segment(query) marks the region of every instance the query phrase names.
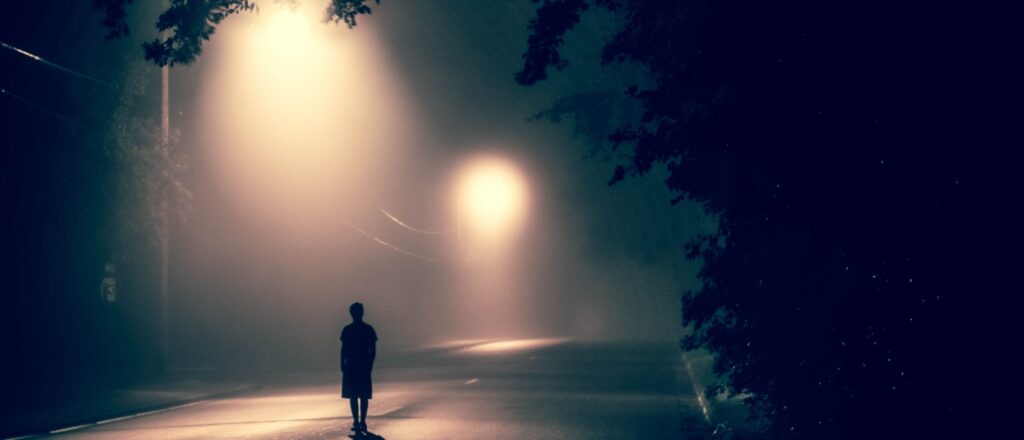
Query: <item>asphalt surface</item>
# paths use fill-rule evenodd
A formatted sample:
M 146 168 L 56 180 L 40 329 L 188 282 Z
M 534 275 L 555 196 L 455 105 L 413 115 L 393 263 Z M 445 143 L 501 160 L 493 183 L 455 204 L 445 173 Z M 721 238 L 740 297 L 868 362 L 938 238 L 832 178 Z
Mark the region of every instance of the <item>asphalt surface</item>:
M 462 343 L 379 356 L 374 376 L 374 394 L 368 416 L 369 438 L 404 439 L 669 439 L 708 438 L 714 424 L 706 415 L 708 403 L 695 397 L 699 388 L 674 344 L 651 345 L 593 344 L 554 340 L 535 340 L 499 343 Z M 195 403 L 152 414 L 104 422 L 57 433 L 52 437 L 91 439 L 197 439 L 222 438 L 347 439 L 352 421 L 346 400 L 341 400 L 339 376 L 332 371 L 316 372 L 263 372 L 251 379 L 261 382 L 261 389 L 246 394 Z

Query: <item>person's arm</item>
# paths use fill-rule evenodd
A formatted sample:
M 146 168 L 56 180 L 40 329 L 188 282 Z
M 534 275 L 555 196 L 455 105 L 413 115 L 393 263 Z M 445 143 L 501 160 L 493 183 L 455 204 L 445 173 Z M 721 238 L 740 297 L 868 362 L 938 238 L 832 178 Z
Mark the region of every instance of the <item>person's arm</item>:
M 348 359 L 345 355 L 346 353 L 345 348 L 344 337 L 344 333 L 343 331 L 340 338 L 341 342 L 340 355 L 340 368 L 343 373 L 345 371 L 345 367 Z
M 372 366 L 373 367 L 376 355 L 376 342 L 375 340 L 370 342 L 369 347 L 369 365 L 372 370 Z
M 368 353 L 369 365 L 372 371 L 376 355 L 376 344 L 378 337 L 374 329 L 370 326 L 370 335 L 368 347 Z

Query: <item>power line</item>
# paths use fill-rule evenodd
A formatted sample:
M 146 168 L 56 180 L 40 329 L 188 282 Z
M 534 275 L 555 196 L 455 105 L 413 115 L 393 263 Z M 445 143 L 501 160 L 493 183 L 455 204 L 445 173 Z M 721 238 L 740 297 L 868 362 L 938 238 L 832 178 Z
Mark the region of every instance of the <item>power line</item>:
M 1 93 L 17 101 L 38 111 L 45 113 L 70 125 L 76 128 L 84 128 L 82 125 L 69 118 L 64 116 L 41 105 L 35 103 L 27 99 L 17 95 L 3 88 L 0 88 L 0 93 Z
M 344 222 L 345 225 L 359 233 L 382 245 L 402 254 L 430 262 L 436 263 L 440 261 L 439 259 L 424 256 L 401 248 L 385 241 L 367 232 L 348 222 Z
M 118 89 L 114 84 L 99 79 L 93 76 L 64 66 L 45 59 L 40 56 L 26 50 L 13 46 L 0 40 L 0 46 L 42 64 L 78 78 L 84 79 L 97 84 L 114 89 Z M 139 96 L 153 100 L 163 100 L 160 98 L 152 96 L 143 91 L 137 94 Z M 171 105 L 171 108 L 180 114 L 184 112 L 179 107 Z
M 411 231 L 422 234 L 429 235 L 440 235 L 449 234 L 451 230 L 437 231 L 432 231 L 422 230 L 411 226 L 403 222 L 385 210 L 381 208 L 381 212 L 390 219 L 397 224 Z
M 67 124 L 78 137 L 75 138 L 101 150 L 104 148 L 100 135 L 84 125 L 57 112 L 35 103 L 12 92 L 4 88 L 0 88 L 0 94 L 7 96 L 16 101 L 33 109 L 46 114 Z M 97 160 L 94 156 L 84 156 L 93 160 Z
M 6 42 L 0 41 L 0 46 L 15 52 L 47 66 L 77 77 L 83 79 L 105 86 L 112 87 L 112 85 L 106 82 L 86 74 L 50 61 L 30 52 L 8 44 Z

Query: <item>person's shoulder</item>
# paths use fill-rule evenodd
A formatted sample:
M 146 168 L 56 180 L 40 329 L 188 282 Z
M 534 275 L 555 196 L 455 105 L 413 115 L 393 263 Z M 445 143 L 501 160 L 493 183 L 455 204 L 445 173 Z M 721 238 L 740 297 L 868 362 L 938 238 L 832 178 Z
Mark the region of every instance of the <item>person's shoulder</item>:
M 375 339 L 377 338 L 376 332 L 373 326 L 367 323 L 365 323 L 364 322 L 366 331 L 370 334 L 372 334 Z

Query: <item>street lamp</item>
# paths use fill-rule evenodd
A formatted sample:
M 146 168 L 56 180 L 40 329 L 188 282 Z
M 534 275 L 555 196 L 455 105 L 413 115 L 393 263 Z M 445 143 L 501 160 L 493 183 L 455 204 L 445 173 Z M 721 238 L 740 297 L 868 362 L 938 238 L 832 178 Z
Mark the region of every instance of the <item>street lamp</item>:
M 490 154 L 486 154 L 473 157 L 465 161 L 459 172 L 456 182 L 456 213 L 460 240 L 468 239 L 476 245 L 492 250 L 505 244 L 514 236 L 525 219 L 528 209 L 529 193 L 524 174 L 513 162 L 501 156 Z
M 530 191 L 526 174 L 517 163 L 505 156 L 492 153 L 484 153 L 471 156 L 462 162 L 454 175 L 452 192 L 454 209 L 459 232 L 459 258 L 462 262 L 462 269 L 455 278 L 455 298 L 463 331 L 476 335 L 507 337 L 521 332 L 528 313 L 530 277 L 522 263 L 521 245 L 524 241 L 521 233 L 528 217 L 530 205 Z
M 306 1 L 293 5 L 268 3 L 261 13 L 238 16 L 218 27 L 218 37 L 205 49 L 200 107 L 197 112 L 198 141 L 207 154 L 215 184 L 223 189 L 230 207 L 291 241 L 325 242 L 336 238 L 340 231 L 349 234 L 343 223 L 376 211 L 403 174 L 406 158 L 422 136 L 416 112 L 371 23 L 361 24 L 357 31 L 323 23 L 319 2 Z

